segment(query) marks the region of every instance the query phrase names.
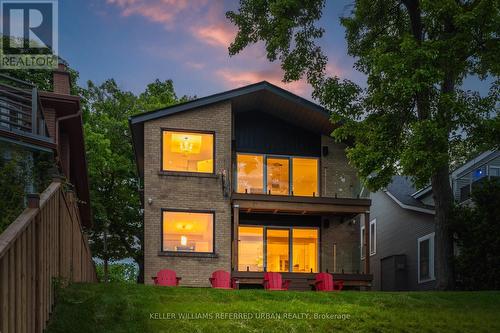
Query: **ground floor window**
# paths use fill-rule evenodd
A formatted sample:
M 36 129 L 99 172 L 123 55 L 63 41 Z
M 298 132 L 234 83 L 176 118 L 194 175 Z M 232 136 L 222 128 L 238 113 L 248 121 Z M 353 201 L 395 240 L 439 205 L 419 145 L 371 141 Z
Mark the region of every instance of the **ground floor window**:
M 418 239 L 418 282 L 421 283 L 435 279 L 434 270 L 434 233 L 425 236 Z
M 287 227 L 255 226 L 239 226 L 238 249 L 238 271 L 302 272 L 305 273 L 318 272 L 319 268 L 319 247 L 318 243 L 319 237 L 317 228 Z
M 214 248 L 214 212 L 208 212 L 174 211 L 164 210 L 162 216 L 162 251 L 187 252 L 191 252 L 212 253 Z

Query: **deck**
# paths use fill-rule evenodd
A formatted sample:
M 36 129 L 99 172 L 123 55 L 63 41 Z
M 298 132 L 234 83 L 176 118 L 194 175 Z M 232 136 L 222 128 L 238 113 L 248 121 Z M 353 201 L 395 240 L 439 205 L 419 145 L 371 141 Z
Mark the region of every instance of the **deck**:
M 358 274 L 354 273 L 350 274 L 340 273 L 333 273 L 334 280 L 344 280 L 344 288 L 349 289 L 354 289 L 358 290 L 363 289 L 369 289 L 374 275 L 368 274 Z M 297 273 L 283 272 L 282 275 L 283 279 L 291 280 L 289 290 L 304 291 L 313 290 L 313 283 L 315 280 L 315 273 Z M 238 278 L 240 287 L 248 287 L 261 285 L 264 277 L 264 272 L 233 271 L 231 276 Z

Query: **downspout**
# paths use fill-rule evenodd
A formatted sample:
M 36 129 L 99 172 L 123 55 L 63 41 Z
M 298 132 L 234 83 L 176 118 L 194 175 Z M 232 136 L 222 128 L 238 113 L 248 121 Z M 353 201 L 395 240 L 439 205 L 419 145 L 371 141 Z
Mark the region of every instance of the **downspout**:
M 72 115 L 69 115 L 57 118 L 55 126 L 56 143 L 57 151 L 57 159 L 60 167 L 62 168 L 60 157 L 60 153 L 59 136 L 59 123 L 63 121 L 79 117 L 81 117 L 82 113 L 80 109 L 78 112 Z

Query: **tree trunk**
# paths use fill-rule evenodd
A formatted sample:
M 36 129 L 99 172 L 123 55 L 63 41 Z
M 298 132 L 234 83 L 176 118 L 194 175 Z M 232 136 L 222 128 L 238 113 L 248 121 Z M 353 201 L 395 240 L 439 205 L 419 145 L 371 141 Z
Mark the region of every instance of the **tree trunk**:
M 107 243 L 107 227 L 105 227 L 103 238 L 103 244 L 104 260 L 103 269 L 104 281 L 105 283 L 109 282 L 108 262 L 109 262 L 108 256 Z
M 449 290 L 454 289 L 455 285 L 454 272 L 453 243 L 453 235 L 450 229 L 453 201 L 453 197 L 449 179 L 449 168 L 446 166 L 437 170 L 437 171 L 431 179 L 431 182 L 435 204 L 435 236 L 436 261 L 435 265 L 436 269 L 436 289 L 441 290 Z
M 139 256 L 135 258 L 135 260 L 137 263 L 139 267 L 139 272 L 137 278 L 137 283 L 143 284 L 144 282 L 144 258 L 143 256 Z

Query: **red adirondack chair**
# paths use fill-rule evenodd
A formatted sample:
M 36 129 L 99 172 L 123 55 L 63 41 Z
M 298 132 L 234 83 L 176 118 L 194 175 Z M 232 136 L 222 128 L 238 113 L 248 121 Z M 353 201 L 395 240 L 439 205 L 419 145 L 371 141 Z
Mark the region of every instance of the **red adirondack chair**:
M 264 289 L 269 290 L 288 290 L 291 281 L 289 280 L 282 281 L 282 277 L 280 273 L 274 272 L 266 272 L 264 276 L 264 280 L 263 283 Z
M 238 279 L 236 278 L 231 278 L 231 277 L 230 273 L 223 270 L 217 270 L 212 273 L 212 277 L 208 278 L 212 286 L 212 288 L 223 289 L 238 289 Z
M 152 277 L 153 280 L 155 285 L 164 286 L 178 286 L 181 279 L 181 277 L 177 277 L 175 271 L 166 269 L 164 269 L 159 271 L 155 277 Z
M 315 290 L 318 291 L 341 291 L 343 288 L 344 282 L 343 280 L 335 281 L 334 280 L 332 274 L 326 273 L 319 273 L 314 277 L 316 278 L 315 285 Z

